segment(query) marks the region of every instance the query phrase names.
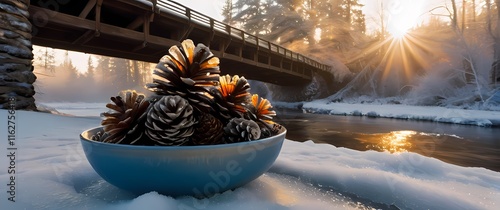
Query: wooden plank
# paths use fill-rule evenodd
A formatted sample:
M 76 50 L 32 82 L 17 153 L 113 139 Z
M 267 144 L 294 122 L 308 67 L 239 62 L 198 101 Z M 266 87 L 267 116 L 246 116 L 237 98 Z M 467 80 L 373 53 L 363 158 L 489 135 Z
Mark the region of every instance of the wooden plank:
M 87 16 L 94 7 L 96 5 L 97 1 L 98 0 L 89 0 L 87 4 L 80 14 L 79 15 L 80 18 L 86 18 Z
M 143 19 L 143 38 L 144 36 L 143 42 L 142 44 L 134 48 L 133 51 L 137 51 L 146 47 L 148 43 L 148 39 L 150 30 L 150 16 L 154 14 L 144 14 Z
M 187 38 L 194 28 L 194 25 L 192 24 L 188 24 L 190 25 L 186 28 L 184 30 L 181 34 L 179 38 L 177 39 L 180 41 L 185 40 Z
M 91 30 L 87 30 L 84 34 L 82 34 L 79 38 L 72 42 L 72 44 L 76 44 L 79 45 L 84 44 L 91 40 L 91 39 L 95 37 L 95 31 Z
M 101 12 L 102 4 L 103 0 L 97 0 L 96 7 L 95 22 L 95 26 L 96 36 L 99 36 L 101 26 L 100 28 L 100 25 Z
M 51 18 L 47 20 L 51 23 L 65 26 L 70 30 L 75 28 L 80 29 L 95 30 L 95 21 L 85 19 L 61 13 L 57 13 Z M 101 32 L 109 35 L 131 39 L 140 40 L 144 39 L 143 33 L 119 27 L 106 24 L 101 24 Z M 151 43 L 159 45 L 165 45 L 180 44 L 180 42 L 160 37 L 149 35 L 147 40 Z M 47 9 L 31 6 L 30 8 L 30 12 L 45 12 Z
M 142 16 L 139 16 L 135 18 L 134 21 L 132 21 L 129 25 L 128 24 L 126 28 L 129 29 L 135 30 L 136 29 L 145 23 L 144 22 L 144 21 Z
M 72 28 L 91 29 L 93 30 L 95 27 L 94 22 L 92 21 L 77 17 L 61 13 L 56 13 L 50 10 L 34 6 L 30 6 L 29 11 L 31 14 L 35 14 L 38 12 L 48 14 L 52 14 L 54 15 L 47 19 L 48 24 L 49 23 L 53 23 L 63 25 L 69 25 L 71 29 Z M 38 26 L 36 27 L 42 28 L 45 26 Z

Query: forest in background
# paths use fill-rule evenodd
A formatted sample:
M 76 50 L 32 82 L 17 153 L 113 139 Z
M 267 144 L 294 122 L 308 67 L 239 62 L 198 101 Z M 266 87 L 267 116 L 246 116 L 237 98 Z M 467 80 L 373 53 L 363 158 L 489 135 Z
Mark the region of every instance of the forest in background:
M 35 56 L 34 62 L 35 72 L 37 79 L 35 86 L 37 93 L 35 96 L 37 101 L 44 102 L 54 101 L 61 102 L 104 102 L 108 101 L 110 97 L 115 95 L 122 90 L 129 89 L 134 89 L 140 92 L 146 93 L 145 84 L 151 81 L 151 77 L 155 64 L 139 61 L 130 60 L 97 55 L 89 55 L 86 68 L 83 73 L 77 70 L 66 50 L 63 57 L 58 57 L 55 49 L 43 47 L 34 52 Z M 57 62 L 58 59 L 63 62 Z
M 500 58 L 500 31 L 497 6 L 500 0 L 450 0 L 423 13 L 429 18 L 412 27 L 401 37 L 395 37 L 388 28 L 387 22 L 392 12 L 386 8 L 391 1 L 379 0 L 380 6 L 379 17 L 374 19 L 376 30 L 367 31 L 367 18 L 362 9 L 365 7 L 356 0 L 227 0 L 221 12 L 226 23 L 320 61 L 333 66 L 336 81 L 326 81 L 316 75 L 311 83 L 304 87 L 284 87 L 268 84 L 264 85 L 275 95 L 269 96 L 277 100 L 288 101 L 309 100 L 329 96 L 329 100 L 354 103 L 396 103 L 416 105 L 458 106 L 468 108 L 489 109 L 488 103 L 498 90 L 498 68 L 494 61 Z M 42 100 L 76 101 L 105 100 L 123 89 L 141 89 L 149 81 L 154 64 L 92 55 L 93 62 L 89 62 L 87 73 L 78 74 L 68 57 L 60 65 L 55 65 L 49 49 L 44 52 L 36 52 L 35 68 L 38 78 L 37 90 Z M 322 89 L 324 83 L 344 82 L 350 80 L 349 84 L 338 92 Z M 55 76 L 62 80 L 53 80 Z
M 419 15 L 428 17 L 403 33 L 391 31 L 388 21 L 395 12 L 412 12 L 413 7 L 406 10 L 400 6 L 409 5 L 411 1 L 397 0 L 377 1 L 380 7 L 372 25 L 377 25 L 376 30 L 367 32 L 367 20 L 362 9 L 363 5 L 356 0 L 295 0 L 291 1 L 279 0 L 268 1 L 258 0 L 226 0 L 223 13 L 226 22 L 306 55 L 312 56 L 335 67 L 338 73 L 347 68 L 355 76 L 346 87 L 328 97 L 333 102 L 366 103 L 397 103 L 415 105 L 433 105 L 480 109 L 499 109 L 498 94 L 500 74 L 498 62 L 500 58 L 500 27 L 498 7 L 500 0 L 450 0 L 424 11 Z M 305 89 L 313 92 L 307 95 L 317 96 L 313 91 L 321 91 L 321 84 L 311 84 Z M 287 95 L 280 91 L 281 101 L 293 97 L 294 91 Z M 322 82 L 320 78 L 315 78 L 313 82 Z M 402 14 L 400 18 L 410 14 Z

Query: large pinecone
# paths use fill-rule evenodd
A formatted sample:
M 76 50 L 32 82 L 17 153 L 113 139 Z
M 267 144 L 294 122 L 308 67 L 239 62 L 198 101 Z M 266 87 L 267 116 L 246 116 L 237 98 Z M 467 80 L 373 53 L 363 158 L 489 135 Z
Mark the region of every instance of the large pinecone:
M 246 111 L 245 105 L 249 103 L 250 95 L 250 86 L 248 82 L 244 77 L 240 77 L 236 75 L 232 77 L 229 74 L 224 76 L 220 76 L 219 85 L 211 90 L 211 92 L 214 97 L 215 106 L 214 107 L 217 115 L 226 123 L 232 118 L 238 118 L 243 117 L 243 115 Z
M 219 59 L 213 55 L 209 48 L 202 44 L 198 44 L 195 48 L 193 41 L 188 39 L 182 42 L 182 47 L 172 46 L 169 50 L 169 54 L 161 58 L 154 71 L 154 76 L 153 83 L 147 84 L 147 88 L 160 95 L 178 95 L 188 100 L 192 106 L 203 112 L 209 111 L 212 109 L 210 105 L 213 99 L 211 94 L 209 94 L 208 89 L 218 84 L 220 71 L 219 66 Z
M 194 127 L 197 122 L 193 114 L 193 108 L 188 101 L 180 96 L 163 96 L 153 104 L 147 115 L 147 119 L 145 124 L 146 128 L 145 133 L 152 140 L 161 145 L 182 145 L 189 141 L 189 137 L 194 133 Z
M 144 95 L 138 93 L 132 90 L 125 91 L 122 91 L 117 97 L 111 97 L 112 103 L 109 103 L 105 106 L 111 110 L 102 114 L 104 118 L 100 124 L 103 125 L 105 134 L 98 137 L 101 142 L 128 144 L 147 144 L 143 138 L 144 122 L 146 118 L 146 112 L 150 104 L 149 100 L 146 100 Z
M 195 145 L 211 145 L 218 144 L 222 143 L 221 138 L 224 133 L 224 126 L 222 122 L 218 119 L 212 115 L 207 113 L 202 113 L 199 118 L 198 123 L 195 127 L 195 131 L 191 138 L 191 143 Z
M 249 120 L 241 118 L 234 118 L 229 121 L 229 122 L 224 128 L 224 134 L 225 132 L 224 141 L 227 143 L 250 141 L 255 140 L 260 138 L 261 132 L 260 128 L 259 127 L 255 121 Z
M 251 103 L 247 105 L 247 113 L 245 114 L 245 118 L 255 121 L 259 126 L 261 130 L 261 138 L 266 138 L 271 136 L 275 134 L 274 127 L 273 117 L 276 116 L 276 112 L 272 108 L 271 103 L 267 99 L 259 97 L 256 93 L 251 98 Z

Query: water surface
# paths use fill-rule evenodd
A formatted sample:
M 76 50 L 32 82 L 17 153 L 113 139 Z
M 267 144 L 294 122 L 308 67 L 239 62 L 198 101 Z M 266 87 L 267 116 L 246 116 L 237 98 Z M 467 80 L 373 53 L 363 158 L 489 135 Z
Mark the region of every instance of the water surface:
M 298 141 L 312 140 L 317 143 L 327 143 L 339 147 L 344 147 L 362 151 L 372 150 L 398 153 L 408 151 L 439 159 L 446 162 L 467 167 L 482 167 L 500 172 L 500 128 L 493 128 L 432 122 L 424 121 L 416 121 L 382 118 L 374 118 L 355 116 L 344 116 L 303 113 L 299 110 L 283 109 L 278 109 L 276 121 L 288 128 L 287 139 Z

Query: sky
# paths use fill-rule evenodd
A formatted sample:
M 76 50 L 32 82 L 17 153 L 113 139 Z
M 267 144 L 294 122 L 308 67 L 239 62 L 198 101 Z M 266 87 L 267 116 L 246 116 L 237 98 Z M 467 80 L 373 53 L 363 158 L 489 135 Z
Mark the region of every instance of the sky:
M 431 15 L 429 11 L 433 10 L 432 14 L 437 14 L 442 15 L 448 12 L 443 8 L 450 5 L 450 0 L 359 0 L 360 3 L 364 5 L 363 11 L 366 16 L 367 28 L 369 32 L 380 30 L 381 26 L 381 22 L 380 17 L 383 12 L 385 18 L 384 23 L 387 27 L 387 30 L 391 33 L 403 33 L 411 28 L 428 20 Z M 461 1 L 456 3 L 461 5 Z M 381 12 L 381 8 L 385 9 Z
M 196 11 L 200 12 L 217 20 L 222 20 L 222 16 L 221 13 L 225 0 L 209 0 L 211 1 L 203 0 L 174 0 L 177 2 Z

